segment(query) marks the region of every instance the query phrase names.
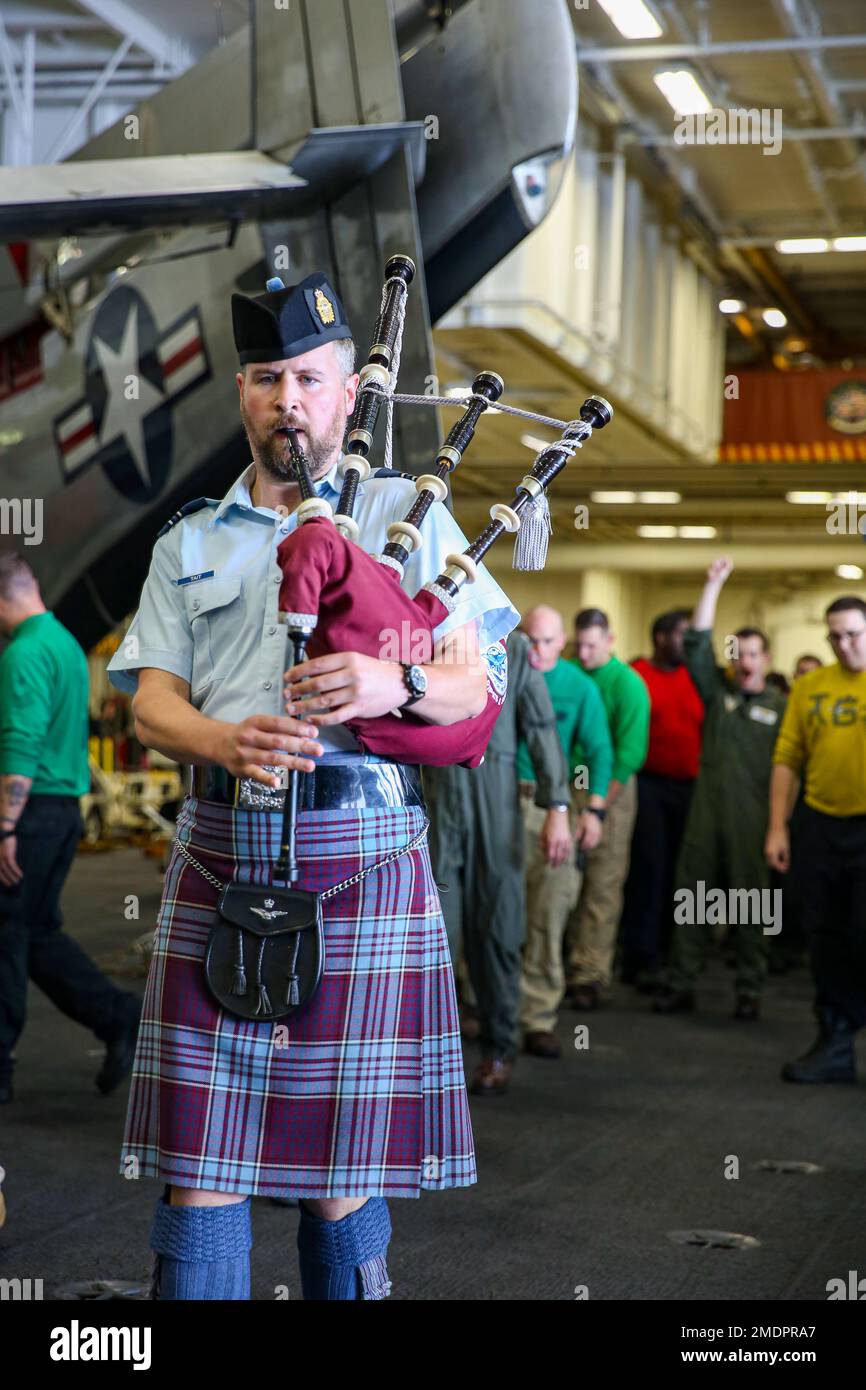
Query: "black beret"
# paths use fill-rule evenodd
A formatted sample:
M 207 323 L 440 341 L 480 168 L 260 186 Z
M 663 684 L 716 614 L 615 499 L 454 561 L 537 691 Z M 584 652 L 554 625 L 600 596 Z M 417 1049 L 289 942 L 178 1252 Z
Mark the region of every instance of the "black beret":
M 281 282 L 271 280 L 266 293 L 253 297 L 234 292 L 231 303 L 234 339 L 241 363 L 276 361 L 295 357 L 329 342 L 353 337 L 343 307 L 324 274 L 315 272 L 293 287 L 281 286 Z M 277 283 L 281 287 L 269 288 Z

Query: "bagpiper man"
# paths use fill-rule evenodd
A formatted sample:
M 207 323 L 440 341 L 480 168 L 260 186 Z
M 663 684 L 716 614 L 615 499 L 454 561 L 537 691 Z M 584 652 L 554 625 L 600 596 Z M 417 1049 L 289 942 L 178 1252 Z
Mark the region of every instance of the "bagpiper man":
M 295 429 L 320 497 L 336 504 L 345 429 L 358 387 L 354 348 L 343 307 L 324 274 L 313 274 L 295 286 L 232 299 L 240 410 L 254 460 L 219 502 L 203 498 L 159 534 L 135 619 L 109 668 L 114 684 L 134 693 L 135 729 L 144 743 L 194 768 L 166 875 L 132 1081 L 120 1171 L 163 1180 L 152 1233 L 155 1299 L 249 1299 L 250 1196 L 301 1198 L 298 1243 L 305 1299 L 377 1299 L 387 1296 L 388 1198 L 472 1184 L 476 1175 L 448 945 L 426 842 L 407 848 L 425 830 L 419 768 L 364 754 L 344 723 L 407 706 L 432 725 L 447 725 L 480 713 L 517 614 L 484 569 L 435 632 L 433 661 L 423 666 L 338 651 L 289 668 L 285 625 L 279 623 L 277 546 L 295 526 L 298 500 L 286 430 Z M 268 884 L 280 847 L 282 768 L 303 771 L 296 832 L 301 887 L 320 890 L 373 866 L 375 871 L 324 902 L 325 972 L 313 996 L 280 1024 L 250 1021 L 220 1008 L 207 987 L 202 961 L 222 883 Z M 388 524 L 404 517 L 415 483 L 391 474 L 361 483 L 354 510 L 363 549 L 381 549 Z M 424 544 L 406 565 L 405 588 L 415 594 L 466 541 L 444 505 L 435 503 L 426 521 Z

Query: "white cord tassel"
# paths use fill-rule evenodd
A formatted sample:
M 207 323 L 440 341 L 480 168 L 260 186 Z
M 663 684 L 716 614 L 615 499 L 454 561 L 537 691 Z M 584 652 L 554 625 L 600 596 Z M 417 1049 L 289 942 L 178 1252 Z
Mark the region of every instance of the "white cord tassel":
M 544 569 L 552 527 L 546 493 L 542 492 L 527 504 L 523 510 L 520 528 L 516 537 L 512 565 L 513 569 L 520 571 L 536 571 Z

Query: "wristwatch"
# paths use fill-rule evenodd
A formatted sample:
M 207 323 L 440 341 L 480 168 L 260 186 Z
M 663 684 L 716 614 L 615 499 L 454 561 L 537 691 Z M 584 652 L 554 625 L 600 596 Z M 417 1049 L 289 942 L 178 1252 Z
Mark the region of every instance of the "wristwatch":
M 597 816 L 602 823 L 603 823 L 606 818 L 607 812 L 605 808 L 587 806 L 585 810 Z
M 409 693 L 407 700 L 399 707 L 403 709 L 408 708 L 415 704 L 427 693 L 428 685 L 428 678 L 423 668 L 416 664 L 401 663 L 404 683 Z
M 548 810 L 559 812 L 566 812 L 570 809 L 568 803 L 554 802 L 549 804 Z

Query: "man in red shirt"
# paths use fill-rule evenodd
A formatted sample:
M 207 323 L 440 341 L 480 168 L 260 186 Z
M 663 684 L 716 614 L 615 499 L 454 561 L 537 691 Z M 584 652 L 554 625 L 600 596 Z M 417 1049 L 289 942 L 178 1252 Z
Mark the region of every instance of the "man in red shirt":
M 704 706 L 683 660 L 683 637 L 691 613 L 680 608 L 660 615 L 652 625 L 653 657 L 636 659 L 632 664 L 647 684 L 651 700 L 649 750 L 644 767 L 638 774 L 638 805 L 621 927 L 622 979 L 645 993 L 657 993 L 662 986 L 662 969 L 670 942 L 674 870 L 699 763 Z

